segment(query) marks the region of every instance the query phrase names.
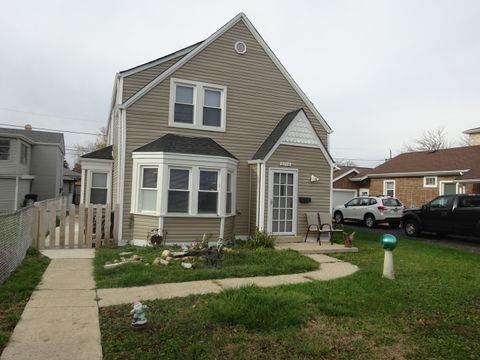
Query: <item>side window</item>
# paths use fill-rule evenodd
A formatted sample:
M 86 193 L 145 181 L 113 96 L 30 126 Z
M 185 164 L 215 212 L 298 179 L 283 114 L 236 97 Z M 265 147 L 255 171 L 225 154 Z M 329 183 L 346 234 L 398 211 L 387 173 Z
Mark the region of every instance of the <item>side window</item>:
M 449 207 L 450 199 L 449 197 L 440 197 L 435 199 L 430 202 L 430 208 L 433 209 L 446 209 Z
M 373 205 L 377 204 L 377 203 L 376 199 L 372 198 L 371 198 L 369 202 L 369 205 Z
M 353 199 L 346 204 L 349 207 L 354 206 L 358 206 L 359 204 L 359 198 L 355 198 Z
M 9 160 L 10 140 L 4 139 L 0 139 L 0 160 Z
M 478 196 L 469 196 L 465 197 L 461 200 L 459 208 L 460 207 L 480 207 L 480 197 Z
M 370 203 L 370 199 L 368 198 L 361 198 L 360 201 L 359 206 L 368 206 Z

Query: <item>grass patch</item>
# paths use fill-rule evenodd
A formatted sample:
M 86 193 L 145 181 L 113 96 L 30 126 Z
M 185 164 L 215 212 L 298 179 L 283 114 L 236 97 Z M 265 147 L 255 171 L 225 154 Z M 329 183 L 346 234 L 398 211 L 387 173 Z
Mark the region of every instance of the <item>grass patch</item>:
M 138 286 L 161 283 L 177 282 L 235 277 L 242 277 L 299 273 L 318 269 L 318 263 L 311 259 L 296 252 L 288 250 L 279 251 L 271 249 L 260 248 L 256 249 L 239 248 L 236 253 L 224 253 L 222 262 L 218 269 L 205 267 L 201 265 L 193 270 L 186 270 L 180 266 L 181 261 L 171 261 L 169 266 L 157 265 L 144 266 L 144 263 L 131 263 L 109 269 L 104 268 L 105 263 L 119 258 L 119 253 L 126 251 L 132 251 L 137 254 L 145 257 L 145 261 L 151 264 L 154 259 L 161 254 L 163 248 L 158 249 L 131 246 L 119 248 L 101 248 L 96 250 L 94 263 L 95 267 L 94 273 L 96 282 L 98 288 L 109 288 Z
M 47 257 L 42 256 L 37 250 L 30 248 L 24 260 L 10 276 L 5 282 L 0 285 L 0 354 L 6 346 L 12 332 L 20 318 L 24 308 L 30 297 L 33 291 L 41 279 L 44 272 L 50 261 Z
M 146 301 L 150 307 L 146 313 L 150 323 L 144 332 L 129 331 L 128 306 L 117 306 L 100 309 L 101 319 L 102 343 L 106 359 L 214 359 L 218 358 L 233 359 L 455 359 L 478 359 L 480 352 L 480 255 L 453 249 L 443 246 L 401 239 L 394 253 L 397 280 L 391 281 L 382 278 L 383 251 L 378 243 L 378 235 L 357 231 L 357 239 L 353 244 L 361 249 L 359 253 L 336 256 L 358 265 L 361 270 L 351 276 L 333 281 L 307 283 L 270 288 L 243 288 L 222 293 L 168 300 Z

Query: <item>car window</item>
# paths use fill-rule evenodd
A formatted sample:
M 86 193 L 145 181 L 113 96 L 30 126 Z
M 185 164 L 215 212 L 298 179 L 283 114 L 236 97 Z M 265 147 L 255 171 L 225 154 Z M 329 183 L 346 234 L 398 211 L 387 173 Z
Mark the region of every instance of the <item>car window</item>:
M 360 198 L 359 206 L 368 206 L 370 202 L 370 199 L 368 198 Z
M 369 205 L 373 205 L 378 203 L 377 202 L 376 199 L 371 198 L 369 202 Z
M 435 199 L 430 202 L 430 208 L 435 209 L 444 209 L 449 208 L 449 204 L 451 199 L 448 197 L 440 197 Z
M 394 207 L 398 206 L 402 206 L 402 205 L 398 199 L 392 198 L 385 198 L 387 199 L 382 199 L 382 202 L 384 206 Z
M 358 206 L 359 202 L 359 198 L 355 198 L 353 199 L 346 204 L 346 206 Z
M 480 207 L 480 197 L 478 196 L 468 196 L 463 198 L 462 198 L 459 204 L 459 207 Z

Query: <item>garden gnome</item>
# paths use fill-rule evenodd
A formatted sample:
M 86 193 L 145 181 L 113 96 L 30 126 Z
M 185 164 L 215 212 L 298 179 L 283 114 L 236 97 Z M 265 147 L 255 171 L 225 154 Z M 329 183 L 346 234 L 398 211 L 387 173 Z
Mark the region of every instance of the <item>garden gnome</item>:
M 393 251 L 397 244 L 397 240 L 395 236 L 390 234 L 385 234 L 381 237 L 380 242 L 385 250 L 384 261 L 383 276 L 388 279 L 395 279 L 394 269 L 393 256 Z
M 129 314 L 133 314 L 133 320 L 131 326 L 136 329 L 139 329 L 145 327 L 147 323 L 147 320 L 145 316 L 144 310 L 148 307 L 137 300 L 136 300 L 131 303 L 133 308 Z

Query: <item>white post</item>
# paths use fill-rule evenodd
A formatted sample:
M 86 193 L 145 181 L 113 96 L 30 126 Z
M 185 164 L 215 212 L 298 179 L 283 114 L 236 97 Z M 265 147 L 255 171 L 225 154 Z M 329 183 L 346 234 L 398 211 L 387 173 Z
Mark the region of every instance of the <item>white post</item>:
M 394 269 L 393 256 L 393 252 L 389 250 L 385 250 L 383 276 L 388 279 L 393 280 L 395 279 Z

